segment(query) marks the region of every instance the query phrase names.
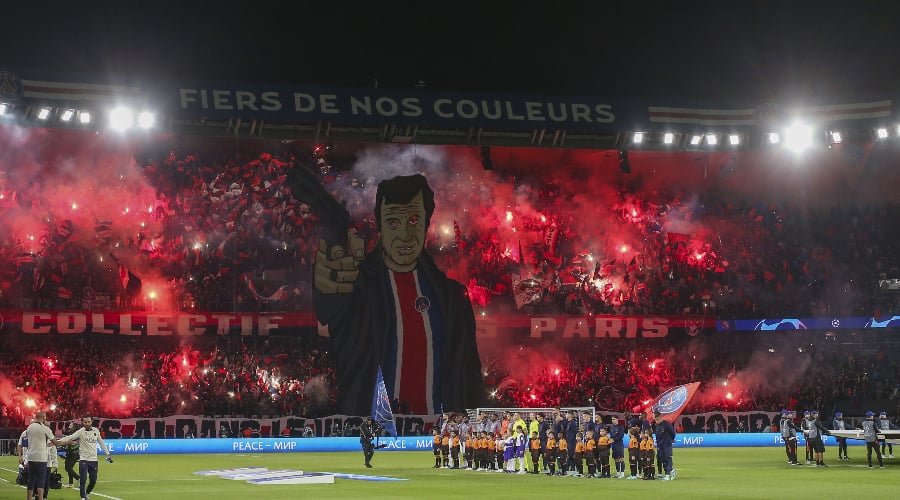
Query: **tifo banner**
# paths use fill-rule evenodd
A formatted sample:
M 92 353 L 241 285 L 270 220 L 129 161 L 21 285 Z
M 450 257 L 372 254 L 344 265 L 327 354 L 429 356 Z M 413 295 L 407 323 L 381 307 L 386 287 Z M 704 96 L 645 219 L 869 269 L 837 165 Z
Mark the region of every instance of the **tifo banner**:
M 900 316 L 866 317 L 750 319 L 732 320 L 701 316 L 637 316 L 587 315 L 583 316 L 503 313 L 476 315 L 477 337 L 492 338 L 500 335 L 518 337 L 523 340 L 632 339 L 659 339 L 734 331 L 823 330 L 900 328 Z M 189 312 L 106 311 L 0 310 L 0 333 L 19 333 L 31 335 L 61 334 L 66 335 L 93 334 L 127 336 L 181 336 L 232 335 L 251 336 L 294 335 L 317 332 L 327 336 L 327 331 L 320 327 L 313 312 L 254 313 L 193 311 Z
M 476 318 L 479 337 L 493 337 L 502 333 L 527 332 L 527 337 L 533 339 L 631 339 L 635 338 L 660 339 L 679 335 L 696 336 L 705 331 L 714 333 L 716 320 L 710 317 L 660 316 L 626 316 L 596 315 L 578 316 L 556 315 L 498 314 L 489 314 Z
M 30 335 L 60 334 L 65 335 L 92 334 L 131 336 L 176 336 L 229 335 L 255 336 L 288 335 L 317 331 L 324 333 L 312 312 L 253 313 L 203 312 L 94 311 L 0 310 L 0 332 L 18 332 Z M 704 317 L 662 316 L 583 316 L 509 314 L 486 314 L 477 316 L 477 336 L 491 338 L 501 334 L 519 335 L 522 339 L 663 338 L 678 335 L 696 336 L 703 332 L 715 332 L 716 319 Z
M 17 331 L 25 334 L 38 335 L 53 333 L 67 335 L 90 333 L 109 335 L 134 336 L 198 336 L 210 334 L 224 335 L 265 336 L 286 333 L 296 333 L 298 328 L 317 326 L 314 313 L 274 313 L 268 314 L 215 312 L 157 313 L 145 311 L 57 311 L 5 310 L 0 312 L 2 331 Z
M 337 437 L 335 438 L 269 438 L 247 439 L 173 439 L 167 440 L 145 439 L 110 439 L 105 441 L 113 455 L 147 454 L 231 453 L 333 452 L 344 451 L 356 452 L 360 451 L 359 438 Z M 784 442 L 778 433 L 766 433 L 764 434 L 679 434 L 675 441 L 675 447 L 683 448 L 728 447 L 784 447 Z M 393 438 L 381 438 L 379 442 L 385 445 L 382 451 L 432 451 L 432 440 L 427 435 Z M 825 436 L 825 446 L 836 445 L 835 437 Z M 850 439 L 847 445 L 862 445 L 864 441 Z M 625 445 L 629 442 L 629 437 L 625 437 Z M 805 440 L 801 437 L 800 444 L 804 444 Z
M 542 128 L 616 132 L 620 127 L 617 123 L 646 122 L 647 107 L 635 101 L 589 97 L 562 97 L 485 94 L 464 94 L 420 88 L 407 90 L 301 85 L 295 86 L 252 84 L 188 84 L 162 91 L 171 110 L 177 116 L 239 117 L 291 121 L 323 121 L 360 124 L 383 123 L 460 127 L 525 128 Z

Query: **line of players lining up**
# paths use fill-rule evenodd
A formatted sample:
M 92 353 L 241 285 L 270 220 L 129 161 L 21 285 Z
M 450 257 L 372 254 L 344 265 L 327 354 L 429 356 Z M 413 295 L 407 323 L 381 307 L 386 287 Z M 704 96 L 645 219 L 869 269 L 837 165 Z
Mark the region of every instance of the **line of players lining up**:
M 626 477 L 623 439 L 624 427 L 618 425 L 617 417 L 609 428 L 598 426 L 594 429 L 575 432 L 573 447 L 564 433 L 546 429 L 544 439 L 534 430 L 528 438 L 523 425 L 496 435 L 486 431 L 459 432 L 454 428 L 443 434 L 437 429 L 433 429 L 434 468 L 442 468 L 503 472 L 523 474 L 527 473 L 595 478 L 657 479 L 672 480 L 678 474 L 663 450 L 658 450 L 650 427 L 640 428 L 636 426 L 629 427 L 628 457 L 631 474 Z M 674 440 L 674 429 L 661 439 Z M 612 475 L 611 466 L 615 466 L 616 474 Z M 657 429 L 657 434 L 669 431 Z

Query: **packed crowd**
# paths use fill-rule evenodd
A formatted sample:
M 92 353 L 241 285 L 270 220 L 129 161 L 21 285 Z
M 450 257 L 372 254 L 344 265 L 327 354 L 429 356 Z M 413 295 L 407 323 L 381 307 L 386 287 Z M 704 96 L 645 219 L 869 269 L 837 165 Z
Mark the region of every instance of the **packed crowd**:
M 585 203 L 580 183 L 549 180 L 536 187 L 498 173 L 496 180 L 480 176 L 442 176 L 438 202 L 456 219 L 437 221 L 427 244 L 442 270 L 466 284 L 477 308 L 514 307 L 528 312 L 646 314 L 704 314 L 723 317 L 739 317 L 891 314 L 872 300 L 878 278 L 900 277 L 900 253 L 895 232 L 900 205 L 812 211 L 789 203 L 781 207 L 737 203 L 707 192 L 688 198 L 682 193 L 608 186 L 602 202 Z M 127 229 L 124 216 L 96 220 L 92 228 L 78 227 L 64 214 L 46 214 L 49 192 L 26 180 L 7 175 L 0 186 L 0 222 L 39 210 L 45 227 L 28 235 L 14 226 L 0 245 L 0 308 L 46 308 L 206 310 L 210 311 L 309 310 L 310 266 L 319 236 L 314 209 L 294 198 L 286 178 L 289 169 L 314 164 L 326 189 L 352 205 L 357 231 L 371 242 L 377 234 L 370 213 L 367 187 L 357 172 L 329 166 L 325 149 L 318 149 L 309 157 L 263 155 L 245 160 L 203 161 L 196 154 L 176 155 L 137 168 L 155 192 L 136 229 Z M 165 283 L 166 297 L 153 302 L 141 288 L 141 282 Z M 517 194 L 507 196 L 497 185 Z
M 700 413 L 710 411 L 776 411 L 786 407 L 833 409 L 840 406 L 866 401 L 896 399 L 900 396 L 900 368 L 898 347 L 891 343 L 865 346 L 834 342 L 834 337 L 796 338 L 785 336 L 760 342 L 754 335 L 734 334 L 719 338 L 696 339 L 677 345 L 663 345 L 610 340 L 546 357 L 528 354 L 518 358 L 514 355 L 505 362 L 496 359 L 488 365 L 486 380 L 498 407 L 514 407 L 585 405 L 609 411 L 618 411 L 626 408 L 641 411 L 654 397 L 673 386 L 698 381 L 703 383 L 700 394 L 688 405 L 687 413 Z M 552 346 L 537 351 L 558 353 Z
M 334 376 L 324 346 L 317 341 L 280 338 L 265 340 L 227 338 L 181 345 L 170 340 L 158 339 L 136 343 L 125 341 L 85 341 L 69 340 L 53 344 L 37 341 L 5 347 L 2 354 L 3 374 L 0 378 L 0 417 L 10 423 L 22 423 L 38 407 L 50 410 L 51 416 L 68 418 L 86 413 L 111 417 L 160 417 L 179 414 L 202 415 L 283 415 L 323 416 L 335 413 Z
M 725 334 L 728 341 L 711 336 L 691 340 L 681 345 L 608 340 L 601 344 L 584 343 L 552 359 L 536 357 L 534 353 L 551 351 L 534 345 L 504 360 L 493 360 L 485 363 L 486 406 L 503 407 L 593 406 L 603 411 L 642 410 L 656 395 L 677 384 L 702 381 L 701 390 L 686 410 L 690 414 L 708 411 L 776 411 L 784 407 L 817 408 L 827 411 L 861 401 L 897 399 L 900 380 L 897 346 L 850 347 L 826 340 L 813 342 L 785 335 L 764 345 L 739 334 Z M 0 417 L 9 423 L 21 422 L 37 406 L 65 416 L 86 413 L 115 417 L 160 417 L 177 414 L 220 415 L 288 415 L 319 417 L 335 414 L 334 378 L 325 340 L 273 337 L 263 340 L 251 337 L 220 337 L 183 345 L 172 339 L 98 341 L 94 339 L 56 341 L 31 339 L 27 343 L 5 344 L 0 360 L 5 368 L 0 381 Z M 406 413 L 404 401 L 393 401 L 394 412 Z
M 900 277 L 900 250 L 895 230 L 900 219 L 900 205 L 814 210 L 788 203 L 779 207 L 732 201 L 710 192 L 693 195 L 634 186 L 605 186 L 602 196 L 588 196 L 576 178 L 543 179 L 539 184 L 495 172 L 465 175 L 431 172 L 434 177 L 439 204 L 426 245 L 441 269 L 466 285 L 475 308 L 540 313 L 686 314 L 725 317 L 883 315 L 900 313 L 874 293 L 878 279 Z M 94 223 L 72 222 L 42 180 L 7 172 L 0 180 L 0 309 L 145 309 L 216 311 L 310 311 L 310 267 L 320 234 L 319 214 L 295 197 L 287 179 L 290 168 L 313 168 L 328 191 L 348 203 L 357 233 L 372 243 L 377 234 L 371 211 L 373 181 L 361 171 L 331 165 L 326 147 L 308 155 L 270 154 L 220 161 L 175 153 L 133 168 L 153 198 L 113 210 L 94 199 Z M 29 411 L 29 400 L 10 395 L 32 394 L 34 403 L 54 402 L 59 412 L 161 416 L 175 414 L 291 414 L 315 416 L 334 412 L 333 375 L 323 341 L 223 339 L 176 345 L 176 338 L 151 343 L 68 341 L 53 346 L 39 340 L 3 349 L 2 417 L 16 421 Z M 521 350 L 527 354 L 486 361 L 486 383 L 497 406 L 593 405 L 603 409 L 635 408 L 673 384 L 695 381 L 723 389 L 695 401 L 691 410 L 783 408 L 785 394 L 802 407 L 825 408 L 839 400 L 896 397 L 900 376 L 891 345 L 845 351 L 828 344 L 806 345 L 797 339 L 770 347 L 729 339 L 698 339 L 686 345 L 606 341 L 603 345 L 583 345 L 535 362 L 529 353 L 546 350 L 541 346 Z M 777 364 L 760 358 L 767 356 L 796 366 L 790 377 L 778 377 Z M 159 283 L 167 292 L 155 302 L 141 283 Z M 48 179 L 60 166 L 44 165 Z M 39 229 L 20 221 L 40 219 Z M 781 379 L 792 381 L 788 386 L 769 383 Z M 790 351 L 794 358 L 776 357 Z

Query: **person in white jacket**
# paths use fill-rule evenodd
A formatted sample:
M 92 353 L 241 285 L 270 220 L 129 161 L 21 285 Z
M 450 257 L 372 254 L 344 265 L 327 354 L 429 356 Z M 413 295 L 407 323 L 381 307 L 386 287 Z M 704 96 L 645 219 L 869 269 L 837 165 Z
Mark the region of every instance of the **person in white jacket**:
M 92 418 L 89 414 L 81 417 L 82 427 L 70 435 L 58 441 L 58 445 L 64 446 L 79 442 L 80 466 L 80 492 L 82 500 L 87 500 L 96 483 L 98 468 L 98 457 L 97 450 L 98 444 L 107 456 L 107 462 L 112 463 L 113 461 L 108 448 L 101 436 L 99 429 L 92 427 Z

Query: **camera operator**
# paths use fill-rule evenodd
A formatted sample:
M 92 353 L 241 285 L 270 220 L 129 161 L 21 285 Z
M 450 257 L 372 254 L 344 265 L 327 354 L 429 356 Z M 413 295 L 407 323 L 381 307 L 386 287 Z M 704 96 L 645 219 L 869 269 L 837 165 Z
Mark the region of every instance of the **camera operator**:
M 365 461 L 365 466 L 368 468 L 372 468 L 370 461 L 374 454 L 375 448 L 374 442 L 377 437 L 383 430 L 382 426 L 376 422 L 370 417 L 366 417 L 360 427 L 360 442 L 364 453 Z

